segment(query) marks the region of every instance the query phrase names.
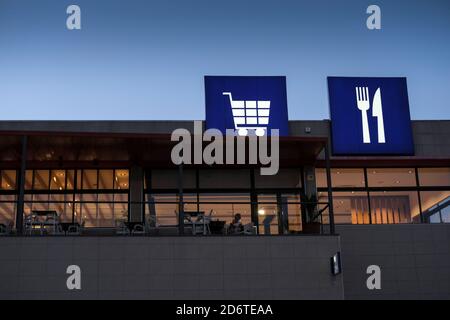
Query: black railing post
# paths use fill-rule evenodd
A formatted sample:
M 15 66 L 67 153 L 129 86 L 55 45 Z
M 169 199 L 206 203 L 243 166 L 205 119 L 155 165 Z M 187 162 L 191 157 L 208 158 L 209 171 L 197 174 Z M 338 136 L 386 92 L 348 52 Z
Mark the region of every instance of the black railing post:
M 181 163 L 178 167 L 178 183 L 179 203 L 179 215 L 178 219 L 179 225 L 179 233 L 180 235 L 184 235 L 184 210 L 183 189 L 183 166 Z
M 21 165 L 19 175 L 19 192 L 17 201 L 16 224 L 16 228 L 18 236 L 23 234 L 23 225 L 24 203 L 24 197 L 26 168 L 27 148 L 27 142 L 28 138 L 26 135 L 22 137 L 21 144 Z
M 335 234 L 335 226 L 334 215 L 333 204 L 332 191 L 332 187 L 331 170 L 329 148 L 329 143 L 327 142 L 325 149 L 326 171 L 327 183 L 329 210 L 330 233 L 331 234 Z

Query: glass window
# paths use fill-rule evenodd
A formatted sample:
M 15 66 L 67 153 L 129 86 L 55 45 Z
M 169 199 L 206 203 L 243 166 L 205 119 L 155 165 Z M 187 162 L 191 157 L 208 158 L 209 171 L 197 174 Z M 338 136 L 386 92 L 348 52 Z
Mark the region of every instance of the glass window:
M 450 168 L 419 168 L 419 180 L 420 186 L 450 186 Z
M 316 187 L 319 188 L 327 188 L 327 182 L 326 173 L 326 169 L 324 168 L 317 168 L 315 169 L 316 181 Z
M 115 194 L 113 195 L 114 203 L 113 209 L 114 215 L 114 219 L 116 220 L 120 218 L 121 219 L 127 219 L 128 217 L 128 194 Z
M 296 194 L 281 194 L 281 221 L 284 226 L 283 228 L 285 233 L 291 233 L 298 232 L 302 231 L 302 218 L 300 200 L 300 195 Z
M 301 188 L 301 169 L 280 169 L 276 175 L 270 176 L 264 176 L 260 175 L 260 170 L 255 170 L 255 187 L 258 188 Z
M 99 170 L 99 179 L 98 177 L 99 185 L 99 189 L 106 190 L 104 189 L 109 189 L 109 190 L 113 189 L 114 177 L 113 170 Z M 126 188 L 125 186 L 124 186 L 126 190 L 128 186 L 127 184 Z
M 97 178 L 97 170 L 82 170 L 82 189 L 86 190 L 95 189 L 95 190 L 98 189 Z
M 75 220 L 79 222 L 84 222 L 86 227 L 109 227 L 107 228 L 115 227 L 120 222 L 128 221 L 128 194 L 111 194 L 86 194 L 76 195 L 75 216 Z
M 115 211 L 114 194 L 98 194 L 98 211 L 97 222 L 96 227 L 115 227 L 115 217 L 114 215 Z
M 65 170 L 52 170 L 51 172 L 50 189 L 53 190 L 65 190 L 65 182 L 66 176 Z
M 74 188 L 74 183 L 75 171 L 73 170 L 67 170 L 66 174 L 67 176 L 67 180 L 66 189 L 69 190 L 73 190 Z
M 173 227 L 178 226 L 179 199 L 177 194 L 146 194 L 146 206 L 145 204 L 146 219 L 151 227 Z
M 33 170 L 26 170 L 25 181 L 25 190 L 30 190 L 32 189 L 33 175 Z
M 258 197 L 258 214 L 259 234 L 270 235 L 276 235 L 279 233 L 278 220 L 278 213 L 279 209 L 276 195 L 272 194 L 259 194 Z
M 0 182 L 0 189 L 3 190 L 12 190 L 16 189 L 16 171 L 14 170 L 3 170 L 1 171 Z
M 56 194 L 52 194 L 50 195 L 49 196 L 49 202 L 48 209 L 56 211 L 61 222 L 71 222 L 72 220 L 72 207 L 73 195 Z
M 367 169 L 368 181 L 369 187 L 400 187 L 409 186 L 416 187 L 416 181 L 415 172 L 414 168 L 398 168 L 378 169 L 374 168 L 372 169 Z
M 199 195 L 200 206 L 199 204 L 200 211 L 204 212 L 207 215 L 211 215 L 211 219 L 214 221 L 221 221 L 226 225 L 231 223 L 236 214 L 240 214 L 242 219 L 241 220 L 242 225 L 251 224 L 251 213 L 250 196 L 249 194 L 233 193 L 227 194 L 207 193 L 203 193 Z
M 365 187 L 364 173 L 363 169 L 346 169 L 332 168 L 331 171 L 332 187 L 348 188 L 352 187 L 357 188 L 361 188 Z M 316 171 L 316 183 L 318 188 L 327 188 L 326 172 L 326 168 L 317 168 Z
M 420 192 L 422 208 L 424 220 L 431 223 L 449 223 L 450 203 L 450 191 L 422 191 Z
M 372 224 L 390 224 L 413 223 L 420 223 L 420 212 L 419 208 L 418 195 L 416 191 L 395 191 L 393 192 L 370 192 L 371 209 L 372 217 Z
M 33 189 L 36 190 L 49 190 L 50 177 L 50 173 L 49 170 L 35 170 L 34 173 L 34 179 L 33 184 L 34 182 Z
M 12 227 L 14 226 L 16 211 L 16 196 L 14 195 L 0 195 L 0 223 L 5 225 L 8 226 Z
M 335 221 L 336 224 L 370 224 L 369 210 L 368 199 L 366 192 L 333 192 L 333 205 Z M 320 200 L 323 201 L 328 202 L 327 194 L 323 192 L 323 198 Z
M 151 180 L 152 178 L 151 185 L 152 189 L 178 189 L 178 169 L 165 169 L 161 170 L 151 170 Z M 195 170 L 183 169 L 183 188 L 185 189 L 196 188 L 196 174 Z
M 96 227 L 98 218 L 98 194 L 82 194 L 78 196 L 80 200 L 79 212 L 77 211 L 80 216 L 81 222 L 85 224 L 86 227 Z
M 129 171 L 125 169 L 120 169 L 122 170 L 117 170 L 115 171 L 114 184 L 114 189 L 128 189 L 129 187 Z
M 216 169 L 212 169 L 208 170 L 200 170 L 200 176 L 199 180 L 200 188 L 207 189 L 236 188 L 250 188 L 250 171 L 245 169 L 238 170 Z

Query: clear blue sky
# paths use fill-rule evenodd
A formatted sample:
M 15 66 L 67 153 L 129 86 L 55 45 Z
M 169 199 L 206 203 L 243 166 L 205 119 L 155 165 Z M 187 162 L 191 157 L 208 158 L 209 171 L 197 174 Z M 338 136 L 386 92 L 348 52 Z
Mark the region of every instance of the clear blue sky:
M 146 0 L 70 0 L 0 0 L 0 94 L 1 120 L 18 119 L 81 119 L 118 120 L 205 119 L 203 75 L 287 75 L 289 118 L 293 120 L 329 118 L 326 77 L 330 75 L 339 76 L 407 76 L 412 119 L 450 119 L 450 0 L 316 0 L 312 1 L 296 0 Z M 82 31 L 66 30 L 66 6 L 77 3 L 82 9 Z M 382 8 L 382 31 L 369 31 L 366 27 L 366 7 L 376 3 Z

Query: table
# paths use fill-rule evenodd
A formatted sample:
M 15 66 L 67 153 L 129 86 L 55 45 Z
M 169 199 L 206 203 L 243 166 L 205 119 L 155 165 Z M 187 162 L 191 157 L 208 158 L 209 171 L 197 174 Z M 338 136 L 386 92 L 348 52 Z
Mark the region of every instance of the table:
M 142 223 L 140 222 L 124 222 L 125 225 L 128 229 L 130 233 L 132 233 L 134 229 L 137 225 L 141 225 L 142 227 Z
M 61 230 L 67 235 L 67 233 L 70 227 L 73 226 L 80 228 L 81 227 L 79 223 L 77 222 L 71 223 L 73 222 L 63 222 L 58 224 L 61 226 Z
M 193 235 L 196 235 L 197 233 L 196 227 L 202 225 L 203 229 L 203 234 L 206 235 L 207 233 L 207 228 L 209 231 L 209 225 L 210 221 L 206 222 L 206 217 L 204 211 L 185 211 L 184 214 L 185 220 L 187 220 L 187 224 L 192 226 L 192 231 Z M 195 217 L 196 219 L 195 221 L 191 218 Z
M 43 235 L 44 228 L 47 226 L 52 226 L 53 228 L 54 233 L 56 233 L 56 229 L 58 224 L 58 213 L 54 210 L 32 210 L 29 219 L 31 220 L 29 221 L 30 227 L 30 235 L 35 226 L 39 226 L 41 236 L 42 235 Z M 43 218 L 41 217 L 46 217 L 46 221 L 40 221 L 39 218 Z M 50 222 L 49 218 L 51 218 Z

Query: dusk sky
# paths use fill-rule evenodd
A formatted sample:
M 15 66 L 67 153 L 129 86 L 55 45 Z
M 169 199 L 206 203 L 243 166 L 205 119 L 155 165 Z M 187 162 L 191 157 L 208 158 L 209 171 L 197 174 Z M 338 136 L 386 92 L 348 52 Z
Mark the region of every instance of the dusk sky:
M 450 119 L 450 0 L 377 0 L 373 1 L 357 0 L 226 0 L 146 0 L 40 0 L 0 0 L 0 104 L 3 120 L 185 120 L 205 118 L 203 76 L 208 75 L 282 75 L 287 77 L 288 112 L 290 120 L 329 119 L 327 76 L 407 76 L 412 119 Z M 382 30 L 369 31 L 366 26 L 366 8 L 372 4 L 380 5 L 382 12 Z M 66 29 L 66 7 L 74 3 L 81 7 L 82 30 Z

